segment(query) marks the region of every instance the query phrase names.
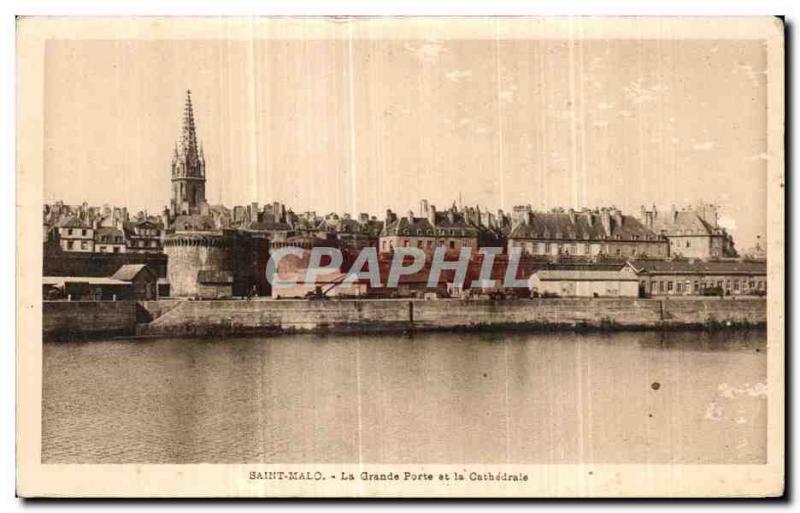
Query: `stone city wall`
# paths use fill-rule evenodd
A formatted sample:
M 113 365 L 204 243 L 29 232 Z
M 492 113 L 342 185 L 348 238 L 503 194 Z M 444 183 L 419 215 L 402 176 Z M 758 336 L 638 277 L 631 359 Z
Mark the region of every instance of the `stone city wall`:
M 484 300 L 321 300 L 185 301 L 153 320 L 149 325 L 139 327 L 140 334 L 152 335 L 169 334 L 204 335 L 307 331 L 330 332 L 360 332 L 453 329 L 524 329 L 539 328 L 634 329 L 688 327 L 713 327 L 731 325 L 763 325 L 766 321 L 766 302 L 763 298 L 731 299 L 706 298 L 688 299 L 614 299 L 598 298 L 560 299 Z
M 61 338 L 70 340 L 84 336 L 131 335 L 135 334 L 137 302 L 133 301 L 43 301 L 43 335 L 45 339 Z

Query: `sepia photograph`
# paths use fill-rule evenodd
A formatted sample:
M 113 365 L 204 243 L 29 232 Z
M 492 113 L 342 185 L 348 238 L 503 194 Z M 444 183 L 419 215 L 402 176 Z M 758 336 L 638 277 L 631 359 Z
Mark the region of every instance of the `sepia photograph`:
M 86 18 L 34 17 L 17 18 L 17 267 L 18 495 L 38 497 L 766 497 L 784 493 L 784 25 L 777 17 L 529 17 Z

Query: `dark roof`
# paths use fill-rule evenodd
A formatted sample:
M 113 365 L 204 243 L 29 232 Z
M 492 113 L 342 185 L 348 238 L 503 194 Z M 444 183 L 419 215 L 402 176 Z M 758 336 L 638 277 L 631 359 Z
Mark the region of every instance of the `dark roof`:
M 288 223 L 274 222 L 251 222 L 247 227 L 248 230 L 256 231 L 277 232 L 275 231 L 286 232 L 291 231 L 291 227 Z
M 81 228 L 83 229 L 90 228 L 89 224 L 85 223 L 75 216 L 71 216 L 61 222 L 58 226 L 64 228 Z
M 660 216 L 656 216 L 653 224 L 655 230 L 663 231 L 665 234 L 673 236 L 678 235 L 710 235 L 715 234 L 719 235 L 723 233 L 722 229 L 714 227 L 700 216 L 698 212 L 690 210 L 679 211 L 674 213 L 674 219 L 669 219 L 672 215 Z
M 124 234 L 122 230 L 114 227 L 98 227 L 95 231 L 95 239 L 102 241 L 108 241 L 114 237 L 118 237 L 123 238 Z
M 665 261 L 661 260 L 638 260 L 629 262 L 636 269 L 637 273 L 662 274 L 766 274 L 766 263 L 753 261 L 700 261 L 678 260 Z
M 508 237 L 512 239 L 575 240 L 617 240 L 656 241 L 661 240 L 660 236 L 648 229 L 637 219 L 631 216 L 621 215 L 617 218 L 613 213 L 609 214 L 610 222 L 610 233 L 606 233 L 600 212 L 576 212 L 572 214 L 560 212 L 551 212 L 543 213 L 535 212 L 531 217 L 530 221 L 521 223 L 514 227 Z M 589 218 L 591 214 L 591 224 Z
M 126 229 L 132 229 L 135 227 L 151 227 L 159 229 L 163 229 L 163 223 L 160 221 L 156 221 L 149 219 L 139 219 L 141 220 L 128 221 L 123 223 L 123 227 Z
M 177 231 L 215 231 L 216 227 L 213 218 L 214 217 L 195 214 L 191 215 L 183 215 L 177 216 L 174 222 L 174 229 Z
M 453 217 L 452 222 L 448 216 L 448 212 L 438 212 L 434 215 L 436 224 L 432 225 L 428 217 L 401 217 L 390 223 L 384 226 L 381 236 L 392 236 L 399 235 L 436 237 L 467 237 L 474 238 L 478 236 L 478 230 L 469 223 L 465 221 L 463 215 L 451 212 Z M 449 230 L 455 231 L 451 234 Z

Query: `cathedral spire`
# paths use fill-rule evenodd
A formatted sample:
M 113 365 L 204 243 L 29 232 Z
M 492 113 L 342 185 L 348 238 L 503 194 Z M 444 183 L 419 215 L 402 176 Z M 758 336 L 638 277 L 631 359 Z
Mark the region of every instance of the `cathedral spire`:
M 205 160 L 198 144 L 191 94 L 191 90 L 187 90 L 183 116 L 183 125 L 180 137 L 175 146 L 172 163 L 172 203 L 172 211 L 178 215 L 199 213 L 206 202 L 205 195 Z
M 198 152 L 196 132 L 191 95 L 191 91 L 187 90 L 184 110 L 182 134 L 180 144 L 181 153 L 192 163 L 197 162 L 198 158 Z

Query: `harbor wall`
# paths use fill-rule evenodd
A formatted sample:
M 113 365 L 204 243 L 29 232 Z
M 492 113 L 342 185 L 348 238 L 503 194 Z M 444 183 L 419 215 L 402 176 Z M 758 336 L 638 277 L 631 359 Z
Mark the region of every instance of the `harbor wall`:
M 571 298 L 549 299 L 497 300 L 327 300 L 319 301 L 297 300 L 255 300 L 183 301 L 146 324 L 140 324 L 136 331 L 142 335 L 214 335 L 260 333 L 325 332 L 375 332 L 474 329 L 643 329 L 742 326 L 757 326 L 766 324 L 766 300 L 762 298 L 730 299 L 708 298 L 652 299 Z
M 43 335 L 44 339 L 73 338 L 98 336 L 135 335 L 137 303 L 132 301 L 43 301 Z
M 639 299 L 583 298 L 555 298 L 494 301 L 488 300 L 273 300 L 222 300 L 200 301 L 179 300 L 133 301 L 47 301 L 43 303 L 43 334 L 46 339 L 136 335 L 151 336 L 212 336 L 306 332 L 333 333 L 431 331 L 439 330 L 632 329 L 710 328 L 765 325 L 767 316 L 766 300 L 762 298 L 719 299 L 715 298 Z

